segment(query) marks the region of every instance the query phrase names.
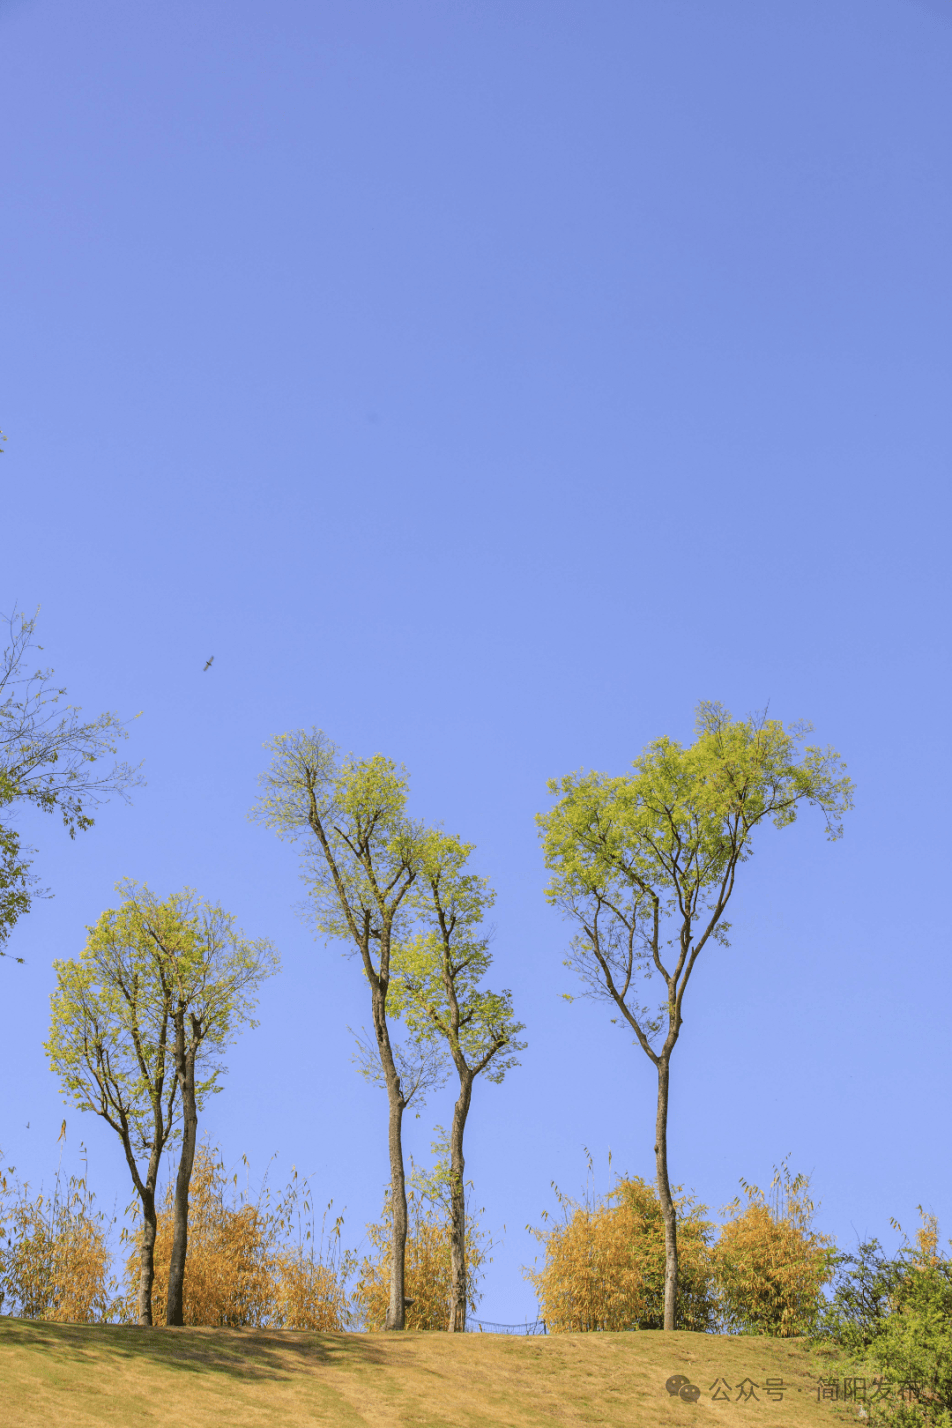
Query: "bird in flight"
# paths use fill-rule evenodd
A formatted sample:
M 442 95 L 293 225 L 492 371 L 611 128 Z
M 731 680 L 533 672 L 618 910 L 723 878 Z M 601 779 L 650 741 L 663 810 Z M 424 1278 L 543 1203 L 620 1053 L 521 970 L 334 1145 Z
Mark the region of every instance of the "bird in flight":
M 211 666 L 214 660 L 214 656 L 211 656 L 206 662 L 203 669 L 203 672 L 206 672 Z

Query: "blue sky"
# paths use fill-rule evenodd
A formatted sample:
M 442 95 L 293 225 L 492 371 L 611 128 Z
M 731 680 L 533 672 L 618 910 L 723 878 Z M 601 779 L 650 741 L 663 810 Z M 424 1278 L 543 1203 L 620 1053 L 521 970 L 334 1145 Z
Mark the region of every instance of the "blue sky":
M 548 908 L 534 822 L 548 778 L 581 766 L 620 772 L 653 736 L 690 737 L 697 700 L 809 720 L 845 756 L 858 793 L 843 842 L 827 844 L 818 815 L 763 838 L 735 894 L 733 947 L 703 954 L 672 1071 L 670 1172 L 716 1209 L 783 1157 L 813 1176 L 821 1227 L 846 1242 L 933 1208 L 952 1233 L 947 1129 L 951 1071 L 947 916 L 949 381 L 952 364 L 952 4 L 944 0 L 518 0 L 141 1 L 0 0 L 3 302 L 0 608 L 40 609 L 44 652 L 78 704 L 134 716 L 128 755 L 144 762 L 148 786 L 72 845 L 51 821 L 23 820 L 53 897 L 16 929 L 24 968 L 5 961 L 0 1146 L 22 1175 L 50 1178 L 63 1106 L 42 1054 L 54 957 L 74 956 L 123 875 L 221 900 L 251 934 L 272 936 L 285 961 L 203 1124 L 229 1162 L 297 1164 L 345 1214 L 352 1244 L 378 1209 L 387 1171 L 384 1096 L 356 1075 L 347 1028 L 369 1019 L 357 966 L 315 940 L 293 910 L 302 893 L 294 853 L 246 818 L 274 734 L 314 723 L 357 754 L 386 753 L 411 769 L 413 812 L 478 844 L 477 865 L 497 887 L 494 983 L 512 987 L 530 1046 L 503 1086 L 477 1089 L 468 1166 L 499 1243 L 484 1291 L 483 1316 L 511 1323 L 536 1312 L 520 1268 L 536 1251 L 523 1227 L 554 1207 L 549 1182 L 578 1193 L 589 1147 L 597 1164 L 653 1175 L 653 1074 L 602 1006 L 562 1000 L 578 987 L 561 964 L 569 931 Z M 119 1145 L 94 1119 L 68 1111 L 68 1160 L 86 1140 L 91 1178 L 106 1203 L 129 1198 Z M 426 1158 L 433 1124 L 450 1120 L 448 1090 L 407 1126 L 407 1150 Z

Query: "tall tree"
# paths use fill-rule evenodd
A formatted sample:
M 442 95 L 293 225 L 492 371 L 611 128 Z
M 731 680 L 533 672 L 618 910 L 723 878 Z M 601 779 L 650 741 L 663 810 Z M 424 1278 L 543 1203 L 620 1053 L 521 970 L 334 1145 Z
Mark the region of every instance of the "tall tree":
M 719 703 L 699 705 L 695 741 L 686 747 L 666 737 L 649 744 L 628 775 L 611 776 L 594 772 L 571 774 L 548 785 L 558 801 L 550 811 L 538 816 L 547 867 L 552 874 L 546 896 L 578 925 L 570 960 L 587 986 L 587 994 L 608 1001 L 632 1030 L 657 1072 L 655 1153 L 658 1192 L 665 1224 L 664 1328 L 674 1329 L 677 1288 L 677 1219 L 668 1176 L 667 1125 L 671 1057 L 681 1031 L 684 994 L 699 955 L 711 939 L 726 946 L 729 924 L 724 920 L 740 865 L 751 856 L 754 829 L 769 819 L 779 828 L 794 823 L 802 803 L 820 808 L 830 840 L 842 836 L 842 814 L 852 806 L 852 786 L 834 750 L 802 745 L 811 725 L 784 725 L 765 716 L 735 721 Z M 644 982 L 656 974 L 665 985 L 664 999 L 653 1008 L 640 1003 Z
M 260 983 L 279 969 L 278 955 L 269 940 L 245 938 L 236 927 L 234 918 L 218 905 L 201 899 L 189 888 L 160 902 L 147 888 L 127 884 L 127 893 L 146 938 L 151 940 L 158 975 L 168 994 L 171 1044 L 177 1088 L 181 1099 L 181 1150 L 173 1202 L 173 1236 L 169 1271 L 166 1322 L 170 1327 L 182 1326 L 184 1278 L 187 1257 L 189 1193 L 197 1140 L 198 1113 L 207 1094 L 216 1089 L 223 1070 L 221 1055 L 243 1026 L 257 1026 L 253 1013 Z
M 280 735 L 269 746 L 274 760 L 261 778 L 262 792 L 253 815 L 284 838 L 306 840 L 305 873 L 316 927 L 326 938 L 344 940 L 358 958 L 370 990 L 372 1019 L 377 1054 L 388 1098 L 388 1142 L 392 1207 L 390 1299 L 385 1328 L 396 1331 L 405 1327 L 405 1263 L 407 1228 L 407 1202 L 401 1126 L 408 1099 L 387 1021 L 394 947 L 409 926 L 410 910 L 408 895 L 418 876 L 422 831 L 406 815 L 407 777 L 405 770 L 379 754 L 366 760 L 341 759 L 337 748 L 323 732 L 315 729 Z
M 36 617 L 14 614 L 7 619 L 10 640 L 0 659 L 0 815 L 16 805 L 28 805 L 48 813 L 58 812 L 71 838 L 94 825 L 91 811 L 113 793 L 127 799 L 129 790 L 142 782 L 139 772 L 120 762 L 104 769 L 100 761 L 115 753 L 117 740 L 127 735 L 116 714 L 107 713 L 85 722 L 78 707 L 57 707 L 67 691 L 50 683 L 51 669 L 30 669 L 30 650 L 43 648 L 34 643 Z M 0 823 L 0 956 L 7 955 L 2 948 L 19 917 L 29 910 L 37 881 L 30 871 L 30 849 L 23 845 L 19 833 L 3 819 Z
M 44 1049 L 67 1097 L 81 1110 L 97 1113 L 119 1135 L 134 1186 L 141 1203 L 143 1225 L 139 1248 L 138 1324 L 149 1328 L 153 1322 L 152 1296 L 157 1225 L 155 1194 L 161 1158 L 174 1126 L 177 1090 L 172 1044 L 172 988 L 151 936 L 146 930 L 134 895 L 116 909 L 105 911 L 90 931 L 81 959 L 54 961 L 56 988 L 53 994 L 50 1034 Z M 213 1085 L 214 1077 L 200 1086 L 199 1098 Z M 174 909 L 155 910 L 157 917 L 174 915 Z
M 518 1039 L 524 1025 L 516 1021 L 509 989 L 497 994 L 479 985 L 492 962 L 487 935 L 481 935 L 482 920 L 496 897 L 487 880 L 466 869 L 473 846 L 435 829 L 423 837 L 420 850 L 420 877 L 411 899 L 424 929 L 398 948 L 395 1004 L 419 1040 L 446 1043 L 460 1080 L 449 1140 L 449 1179 L 451 1268 L 448 1331 L 465 1332 L 469 1285 L 467 1281 L 464 1136 L 476 1077 L 500 1083 L 526 1043 Z

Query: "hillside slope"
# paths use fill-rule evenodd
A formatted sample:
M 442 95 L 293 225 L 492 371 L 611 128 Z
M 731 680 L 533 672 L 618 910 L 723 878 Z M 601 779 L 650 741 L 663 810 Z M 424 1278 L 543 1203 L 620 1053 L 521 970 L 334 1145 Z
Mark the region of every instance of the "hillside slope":
M 745 1428 L 827 1428 L 838 1420 L 832 1405 L 816 1401 L 819 1364 L 798 1342 L 679 1333 L 590 1334 L 527 1338 L 429 1333 L 332 1335 L 269 1331 L 194 1329 L 142 1331 L 126 1327 L 53 1325 L 0 1317 L 0 1420 L 4 1428 L 156 1425 L 160 1428 L 300 1428 L 328 1424 L 336 1428 L 543 1428 L 550 1424 L 650 1428 L 692 1424 Z M 666 1379 L 682 1373 L 702 1391 L 696 1404 L 668 1394 Z M 766 1399 L 766 1379 L 784 1380 L 783 1401 Z M 731 1386 L 729 1396 L 714 1400 L 711 1388 L 718 1379 Z M 747 1400 L 736 1401 L 745 1378 L 759 1386 Z

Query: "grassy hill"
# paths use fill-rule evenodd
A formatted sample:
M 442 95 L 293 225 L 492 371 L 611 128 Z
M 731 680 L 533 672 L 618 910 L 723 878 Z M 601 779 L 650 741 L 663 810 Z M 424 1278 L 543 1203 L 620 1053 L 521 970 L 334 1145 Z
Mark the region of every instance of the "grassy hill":
M 196 1329 L 142 1331 L 127 1327 L 55 1325 L 0 1317 L 0 1423 L 6 1428 L 167 1425 L 171 1428 L 303 1428 L 303 1424 L 387 1428 L 540 1428 L 554 1424 L 657 1428 L 707 1424 L 735 1428 L 832 1428 L 838 1410 L 817 1400 L 816 1382 L 823 1365 L 799 1342 L 677 1333 L 594 1334 L 520 1338 L 473 1334 L 458 1337 L 432 1333 L 326 1335 L 298 1332 Z M 665 1384 L 674 1374 L 683 1374 L 702 1391 L 697 1404 L 669 1395 Z M 770 1402 L 765 1391 L 767 1378 L 784 1380 L 784 1400 Z M 757 1400 L 735 1401 L 743 1379 L 758 1383 Z M 718 1378 L 733 1386 L 728 1400 L 713 1401 L 710 1389 Z

